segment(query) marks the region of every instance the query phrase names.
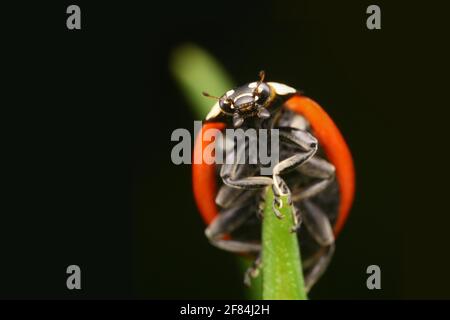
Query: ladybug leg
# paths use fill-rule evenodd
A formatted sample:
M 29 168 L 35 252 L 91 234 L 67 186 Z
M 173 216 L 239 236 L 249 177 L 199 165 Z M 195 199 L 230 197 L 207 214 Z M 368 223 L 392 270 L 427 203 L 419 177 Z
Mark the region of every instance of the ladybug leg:
M 205 233 L 212 245 L 224 250 L 237 253 L 250 253 L 257 254 L 257 258 L 253 262 L 251 266 L 247 269 L 244 275 L 244 283 L 247 287 L 251 285 L 251 279 L 257 277 L 262 264 L 260 255 L 261 247 L 259 243 L 240 241 L 224 239 L 224 236 L 237 228 L 245 222 L 253 212 L 252 210 L 242 210 L 248 203 L 244 202 L 236 207 L 235 207 L 222 211 L 212 222 L 205 231 Z M 247 191 L 251 195 L 255 194 L 251 191 Z
M 246 190 L 237 197 L 238 198 L 233 197 L 233 205 L 228 208 L 222 208 L 219 215 L 211 222 L 205 231 L 206 235 L 209 239 L 219 239 L 232 232 L 242 225 L 253 213 L 253 210 L 247 209 L 253 200 L 255 194 L 255 190 Z
M 221 175 L 223 182 L 227 185 L 235 188 L 242 189 L 260 189 L 273 184 L 272 178 L 268 177 L 261 176 L 257 176 L 241 178 L 235 178 L 229 175 Z
M 241 201 L 242 197 L 244 194 L 252 196 L 255 192 L 259 192 L 255 189 L 252 193 L 248 193 L 246 189 L 238 189 L 235 187 L 230 186 L 224 183 L 220 188 L 217 194 L 216 199 L 216 204 L 223 208 L 228 208 L 233 205 L 234 205 L 236 201 Z M 244 165 L 239 165 L 235 168 L 228 167 L 222 171 L 222 177 L 233 172 L 233 176 L 236 177 L 254 176 L 257 174 L 258 168 L 248 166 Z
M 303 200 L 309 198 L 313 197 L 321 192 L 326 189 L 335 178 L 335 168 L 332 164 L 325 160 L 317 157 L 313 157 L 307 162 L 303 165 L 298 168 L 298 171 L 307 176 L 320 179 L 319 181 L 309 186 L 300 192 L 292 196 L 292 200 L 295 202 Z
M 320 249 L 310 258 L 305 261 L 303 265 L 306 270 L 308 270 L 305 274 L 305 281 L 307 289 L 311 288 L 325 271 L 330 262 L 335 249 L 334 240 L 335 240 L 331 224 L 327 216 L 318 206 L 305 199 L 304 203 L 305 209 L 303 213 L 303 220 L 305 226 L 316 242 L 320 245 Z
M 234 240 L 230 240 L 223 237 L 232 232 L 242 225 L 253 213 L 253 210 L 243 210 L 249 203 L 241 200 L 237 201 L 236 205 L 228 209 L 223 210 L 210 224 L 205 231 L 205 234 L 211 243 L 213 245 L 221 249 L 232 252 L 244 253 L 251 252 L 260 252 L 261 246 L 259 243 Z M 253 192 L 247 192 L 251 194 Z
M 251 285 L 251 280 L 255 278 L 259 275 L 260 270 L 262 266 L 262 263 L 261 254 L 258 254 L 257 258 L 253 261 L 252 265 L 247 269 L 244 275 L 244 284 L 248 287 L 252 286 Z
M 316 255 L 314 262 L 314 266 L 305 273 L 305 287 L 308 292 L 323 274 L 327 268 L 330 262 L 335 250 L 335 245 L 333 244 L 329 246 L 321 248 Z
M 334 236 L 333 229 L 327 215 L 317 206 L 312 202 L 308 200 L 304 200 L 303 204 L 305 209 L 303 213 L 303 221 L 306 228 L 318 244 L 325 247 L 334 244 Z
M 265 191 L 264 193 L 260 193 L 258 201 L 257 211 L 257 215 L 258 219 L 262 219 L 264 215 L 265 201 Z
M 292 205 L 293 210 L 294 220 L 294 225 L 291 229 L 291 233 L 294 233 L 298 231 L 301 225 L 303 220 L 301 212 L 297 207 L 293 206 Z
M 220 249 L 231 252 L 236 253 L 255 253 L 260 252 L 262 246 L 258 243 L 241 241 L 236 240 L 214 239 L 209 239 L 211 244 Z
M 223 164 L 221 168 L 220 175 L 224 183 L 225 184 L 233 188 L 242 189 L 260 189 L 273 184 L 272 178 L 263 176 L 253 176 L 253 175 L 241 178 L 240 169 L 247 167 L 243 160 L 245 156 L 245 152 L 247 148 L 247 145 L 244 145 L 238 149 L 236 153 L 236 161 L 232 161 L 232 164 L 227 163 Z
M 282 216 L 279 210 L 282 204 L 280 198 L 282 196 L 289 196 L 289 204 L 293 203 L 290 198 L 291 194 L 289 189 L 281 176 L 282 174 L 287 173 L 302 165 L 313 157 L 317 150 L 318 146 L 318 142 L 312 135 L 305 131 L 288 128 L 280 128 L 279 130 L 280 138 L 285 140 L 290 144 L 299 147 L 303 150 L 284 160 L 283 160 L 276 165 L 273 170 L 273 182 L 274 200 L 273 207 L 277 217 L 282 217 Z M 299 224 L 298 215 L 294 213 L 294 219 L 295 229 Z
M 308 161 L 301 166 L 297 168 L 298 171 L 307 176 L 320 179 L 319 181 L 311 185 L 297 193 L 292 194 L 292 201 L 295 203 L 313 197 L 321 192 L 327 188 L 334 179 L 335 175 L 335 168 L 332 164 L 325 160 L 317 157 L 313 157 Z M 297 217 L 296 223 L 293 228 L 291 232 L 296 232 L 300 227 L 302 218 L 301 220 L 300 208 L 294 207 L 296 211 L 295 213 Z
M 220 188 L 215 200 L 217 205 L 224 209 L 229 208 L 237 203 L 235 202 L 242 202 L 250 200 L 259 190 L 251 190 L 239 189 L 233 188 L 227 185 L 222 185 Z

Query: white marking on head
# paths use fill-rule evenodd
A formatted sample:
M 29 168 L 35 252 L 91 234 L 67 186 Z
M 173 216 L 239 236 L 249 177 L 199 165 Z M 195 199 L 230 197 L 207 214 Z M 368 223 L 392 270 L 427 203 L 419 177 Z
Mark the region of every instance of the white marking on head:
M 251 97 L 254 95 L 251 93 L 244 93 L 234 98 L 234 101 L 237 101 L 239 98 L 247 96 Z
M 213 106 L 206 117 L 206 120 L 209 120 L 218 116 L 219 116 L 222 111 L 219 104 L 219 101 L 217 101 Z
M 284 84 L 273 82 L 268 82 L 268 83 L 275 91 L 278 95 L 283 95 L 292 94 L 296 92 L 296 89 L 295 89 Z
M 229 97 L 235 92 L 232 88 L 231 90 L 230 90 L 226 92 L 226 96 Z
M 247 87 L 251 88 L 255 88 L 257 84 L 257 82 L 253 82 L 247 85 L 249 86 Z

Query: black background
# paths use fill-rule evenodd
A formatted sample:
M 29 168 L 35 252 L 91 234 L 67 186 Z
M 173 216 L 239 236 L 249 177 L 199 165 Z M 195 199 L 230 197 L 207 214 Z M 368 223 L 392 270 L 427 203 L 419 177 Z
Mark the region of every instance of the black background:
M 193 116 L 168 70 L 169 57 L 173 49 L 186 42 L 193 42 L 207 49 L 220 60 L 238 84 L 253 81 L 259 69 L 265 69 L 270 80 L 283 82 L 301 89 L 323 105 L 342 130 L 353 152 L 357 171 L 357 194 L 351 217 L 337 245 L 337 253 L 330 268 L 311 294 L 311 298 L 450 298 L 449 277 L 447 186 L 448 52 L 447 12 L 441 2 L 376 1 L 382 11 L 382 30 L 370 31 L 365 27 L 367 1 L 286 1 L 236 3 L 230 2 L 147 2 L 76 2 L 82 9 L 82 31 L 68 31 L 65 25 L 67 3 L 24 3 L 4 10 L 2 51 L 4 55 L 3 115 L 5 172 L 1 229 L 0 296 L 6 298 L 242 298 L 241 276 L 231 255 L 211 247 L 203 237 L 203 226 L 192 199 L 189 166 L 174 166 L 170 159 L 170 134 L 177 127 L 192 129 Z M 382 291 L 368 291 L 365 285 L 365 267 L 376 263 L 382 268 Z M 76 263 L 82 268 L 82 290 L 73 292 L 65 288 L 65 268 Z

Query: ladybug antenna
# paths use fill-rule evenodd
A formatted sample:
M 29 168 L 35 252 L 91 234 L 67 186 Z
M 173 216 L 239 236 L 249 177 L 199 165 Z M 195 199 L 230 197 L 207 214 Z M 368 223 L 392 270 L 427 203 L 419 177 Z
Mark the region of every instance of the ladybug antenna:
M 265 75 L 265 71 L 263 70 L 262 69 L 259 73 L 259 78 L 258 82 L 257 82 L 254 90 L 253 93 L 254 97 L 258 92 L 258 88 L 263 81 L 264 83 Z
M 263 70 L 262 69 L 259 73 L 260 80 L 259 78 L 258 85 L 259 85 L 264 81 L 265 77 L 265 71 Z
M 203 96 L 211 98 L 218 100 L 220 100 L 220 97 L 218 97 L 211 95 L 210 94 L 206 92 L 202 92 Z
M 216 96 L 210 95 L 210 94 L 206 92 L 202 92 L 202 94 L 206 97 L 215 99 L 220 101 L 222 98 Z M 234 106 L 234 101 L 232 99 L 228 98 L 223 100 L 227 101 L 230 104 Z

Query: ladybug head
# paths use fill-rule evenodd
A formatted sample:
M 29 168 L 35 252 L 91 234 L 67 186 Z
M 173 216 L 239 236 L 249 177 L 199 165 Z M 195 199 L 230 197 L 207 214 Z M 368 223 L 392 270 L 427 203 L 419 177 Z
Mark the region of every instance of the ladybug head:
M 272 115 L 269 110 L 275 110 L 274 105 L 275 100 L 282 103 L 297 92 L 295 89 L 284 84 L 273 82 L 264 82 L 265 76 L 264 70 L 259 73 L 260 79 L 256 82 L 249 83 L 228 91 L 220 97 L 215 97 L 203 92 L 205 96 L 214 98 L 218 100 L 209 113 L 206 118 L 207 121 L 223 121 L 223 117 L 232 117 L 234 127 L 240 127 L 246 118 L 258 118 L 263 119 L 268 118 Z M 274 99 L 277 97 L 281 99 Z
M 264 119 L 270 117 L 270 113 L 266 108 L 273 99 L 274 95 L 270 86 L 264 82 L 265 74 L 263 70 L 259 74 L 260 77 L 259 81 L 250 83 L 228 91 L 218 99 L 218 105 L 222 113 L 233 117 L 233 123 L 234 127 L 238 127 L 242 125 L 245 118 L 254 117 L 258 117 Z M 202 93 L 206 96 L 213 97 L 206 93 Z

